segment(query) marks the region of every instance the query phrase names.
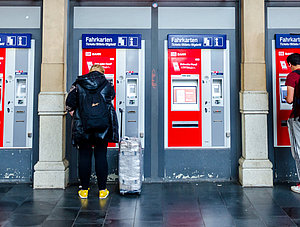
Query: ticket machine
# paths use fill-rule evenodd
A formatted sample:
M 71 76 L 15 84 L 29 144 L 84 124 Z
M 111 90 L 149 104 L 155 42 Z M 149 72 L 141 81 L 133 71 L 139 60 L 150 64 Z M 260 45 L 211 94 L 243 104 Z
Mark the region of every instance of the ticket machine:
M 287 92 L 287 86 L 285 86 L 286 77 L 291 71 L 287 64 L 286 59 L 290 54 L 295 53 L 300 53 L 300 35 L 280 34 L 276 34 L 275 39 L 272 44 L 273 59 L 272 67 L 273 65 L 273 108 L 274 140 L 274 147 L 285 147 L 290 146 L 289 134 L 288 132 L 287 121 L 291 113 L 292 105 L 287 103 L 285 99 Z
M 229 76 L 229 41 L 226 40 L 226 35 L 168 35 L 168 39 L 165 43 L 165 129 L 165 148 L 173 148 L 230 147 L 230 127 Z
M 2 33 L 0 36 L 0 147 L 6 148 L 19 147 L 32 147 L 33 107 L 34 65 L 34 48 L 35 44 L 34 40 L 31 40 L 31 34 L 6 34 Z
M 145 79 L 145 42 L 141 39 L 141 35 L 137 34 L 83 34 L 79 44 L 79 75 L 88 73 L 91 66 L 95 64 L 101 64 L 105 70 L 105 76 L 114 86 L 116 93 L 116 97 L 113 102 L 115 108 L 118 116 L 120 130 L 122 129 L 122 136 L 136 137 L 141 139 L 142 147 L 144 147 L 144 93 L 145 87 L 144 83 Z M 117 144 L 108 144 L 112 148 L 117 146 Z M 121 124 L 121 117 L 122 119 L 122 127 Z

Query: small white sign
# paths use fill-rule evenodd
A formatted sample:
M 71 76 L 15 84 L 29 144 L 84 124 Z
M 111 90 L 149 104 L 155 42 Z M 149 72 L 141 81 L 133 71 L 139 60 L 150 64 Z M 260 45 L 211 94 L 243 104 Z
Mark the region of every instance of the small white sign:
M 7 36 L 7 46 L 15 46 L 16 44 L 16 36 Z
M 127 46 L 127 37 L 118 37 L 118 46 Z
M 223 38 L 221 37 L 216 37 L 214 40 L 214 46 L 217 47 L 223 46 Z
M 203 40 L 203 46 L 207 47 L 211 47 L 212 45 L 212 37 L 204 37 Z

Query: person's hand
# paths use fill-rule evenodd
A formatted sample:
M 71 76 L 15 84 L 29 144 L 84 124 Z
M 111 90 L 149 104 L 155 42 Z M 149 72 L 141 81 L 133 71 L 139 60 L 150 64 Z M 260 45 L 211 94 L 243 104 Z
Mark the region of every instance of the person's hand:
M 69 113 L 71 117 L 73 117 L 74 111 L 75 110 L 69 112 Z

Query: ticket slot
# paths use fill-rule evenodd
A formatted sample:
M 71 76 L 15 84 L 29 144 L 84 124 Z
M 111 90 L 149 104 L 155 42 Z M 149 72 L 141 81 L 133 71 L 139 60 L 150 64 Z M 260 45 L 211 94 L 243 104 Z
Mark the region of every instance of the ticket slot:
M 198 128 L 199 126 L 199 122 L 197 121 L 172 121 L 172 128 Z

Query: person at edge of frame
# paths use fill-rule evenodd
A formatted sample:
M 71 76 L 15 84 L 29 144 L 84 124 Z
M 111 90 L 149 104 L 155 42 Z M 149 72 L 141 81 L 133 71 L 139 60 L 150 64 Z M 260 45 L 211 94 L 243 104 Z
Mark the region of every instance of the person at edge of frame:
M 110 192 L 107 190 L 106 183 L 108 174 L 107 151 L 108 142 L 119 142 L 118 123 L 116 113 L 111 101 L 115 98 L 115 91 L 113 85 L 104 77 L 104 69 L 100 64 L 95 64 L 90 69 L 89 74 L 78 76 L 76 80 L 72 85 L 66 99 L 66 109 L 72 117 L 72 144 L 76 146 L 79 152 L 79 163 L 78 167 L 80 180 L 82 188 L 78 191 L 78 195 L 83 199 L 88 198 L 89 187 L 91 172 L 92 158 L 93 152 L 95 159 L 95 167 L 99 192 L 99 199 L 106 199 Z M 82 93 L 87 93 L 88 88 L 99 89 L 108 110 L 110 122 L 107 130 L 100 132 L 84 132 L 82 122 L 80 111 L 81 107 L 84 106 L 79 99 L 80 95 L 87 95 Z
M 296 53 L 292 53 L 294 54 L 289 55 L 286 60 L 288 64 L 292 71 L 292 72 L 288 74 L 285 85 L 287 86 L 287 93 L 286 100 L 288 104 L 293 104 L 292 111 L 289 118 L 287 122 L 288 127 L 291 146 L 291 152 L 296 164 L 297 173 L 299 181 L 300 182 L 300 121 L 299 116 L 300 118 L 300 112 L 299 105 L 294 104 L 296 99 L 294 95 L 298 95 L 299 91 L 298 87 L 299 87 L 298 83 L 300 82 L 300 54 Z M 291 186 L 291 189 L 293 192 L 300 193 L 300 183 L 295 186 Z

